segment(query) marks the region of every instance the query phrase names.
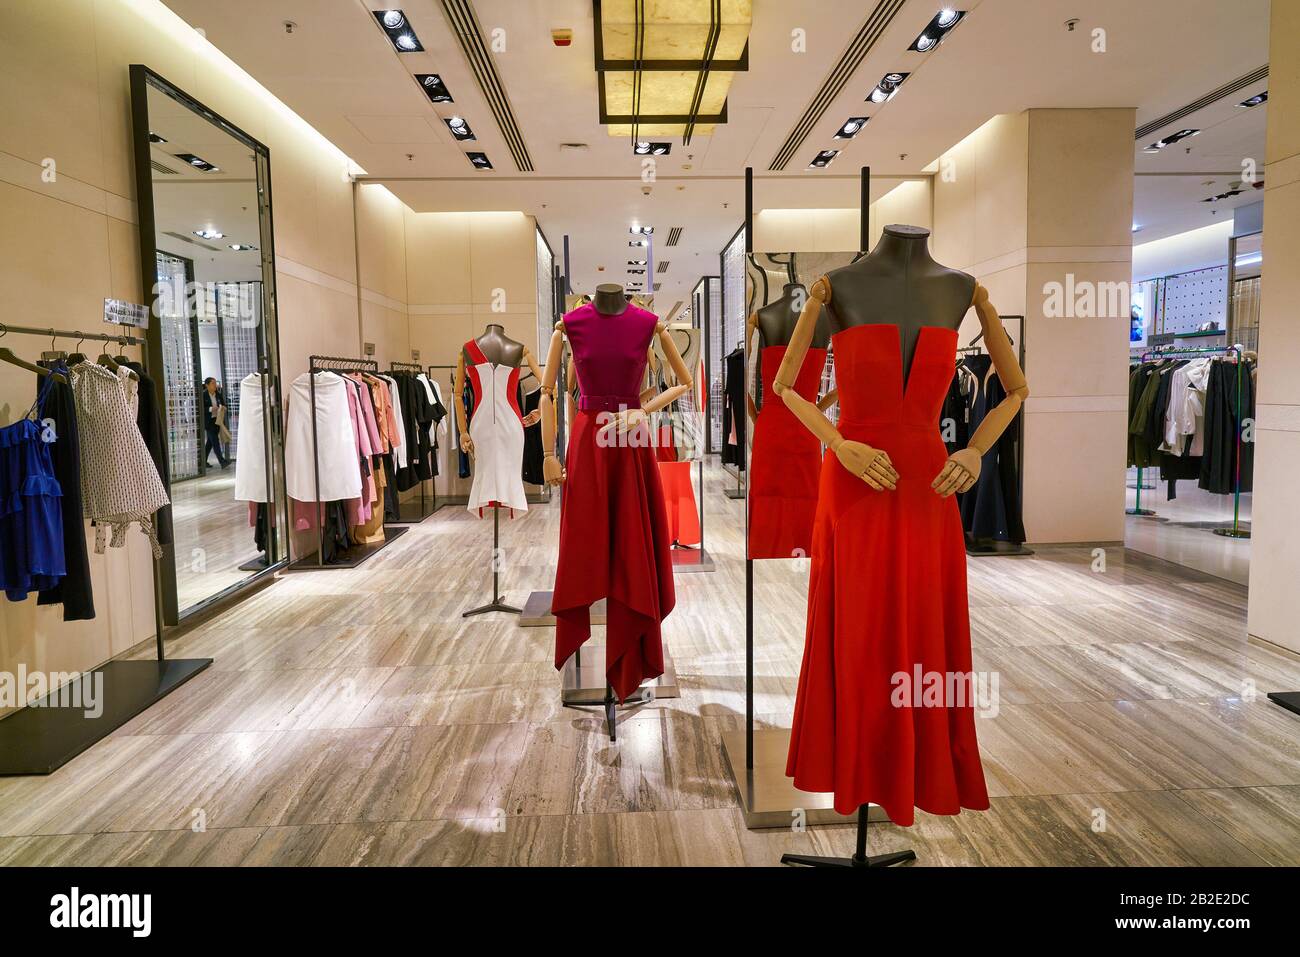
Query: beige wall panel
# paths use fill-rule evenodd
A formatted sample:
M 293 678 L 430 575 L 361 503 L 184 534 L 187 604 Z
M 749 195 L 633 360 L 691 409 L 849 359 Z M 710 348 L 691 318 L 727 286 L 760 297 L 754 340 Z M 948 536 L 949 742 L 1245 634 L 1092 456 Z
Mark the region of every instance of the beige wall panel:
M 381 369 L 387 369 L 391 361 L 410 362 L 410 345 L 407 313 L 379 304 L 362 300 L 362 328 L 364 341 L 374 343 L 376 350 L 374 357 L 379 363 Z M 422 350 L 420 360 L 424 363 L 424 354 Z
M 1132 245 L 1134 152 L 1131 132 L 1136 122 L 1134 109 L 1037 109 L 1029 111 L 1028 245 L 1035 246 Z
M 1276 0 L 1270 6 L 1269 106 L 1267 136 L 1266 163 L 1273 164 L 1300 154 L 1300 75 L 1300 5 L 1291 0 Z M 1277 108 L 1279 102 L 1284 105 L 1282 109 Z
M 1129 315 L 1128 278 L 1131 268 L 1128 261 L 1113 263 L 1032 263 L 1027 268 L 1026 309 L 1028 328 L 1026 363 L 1032 392 L 1038 396 L 1122 396 L 1127 402 L 1127 373 Z M 1049 283 L 1066 284 L 1066 275 L 1073 275 L 1076 285 L 1110 283 L 1122 292 L 1117 297 L 1122 310 L 1107 317 L 1049 316 L 1044 314 L 1046 295 L 1044 288 Z M 1125 441 L 1122 434 L 1115 437 L 1122 447 Z
M 491 304 L 499 301 L 498 289 L 504 294 L 504 308 L 508 311 L 520 311 L 531 305 L 534 315 L 536 308 L 536 252 L 535 229 L 532 218 L 520 213 L 483 212 L 470 214 L 469 268 L 471 276 L 470 302 L 476 304 Z
M 406 227 L 407 259 L 407 300 L 408 304 L 439 305 L 457 304 L 467 306 L 471 299 L 471 281 L 467 264 L 467 252 L 470 241 L 470 213 L 413 213 L 409 209 L 404 212 Z
M 1031 544 L 1124 540 L 1124 485 L 1125 445 L 1123 439 L 1126 420 L 1125 411 L 1058 413 L 1034 413 L 1032 396 L 1027 407 L 1025 431 L 1024 524 Z
M 425 364 L 454 365 L 465 342 L 482 332 L 482 325 L 470 312 L 430 315 L 411 314 L 409 318 L 411 347 L 421 350 L 421 362 Z
M 277 272 L 282 377 L 287 383 L 308 368 L 308 356 L 315 354 L 346 356 L 359 356 L 360 344 L 355 293 L 348 293 L 301 279 L 282 272 Z
M 1296 593 L 1297 575 L 1300 570 L 1300 526 L 1295 505 L 1294 477 L 1300 473 L 1300 431 L 1258 430 L 1253 491 L 1248 624 L 1249 633 L 1300 653 L 1300 631 L 1296 627 L 1300 606 Z
M 994 117 L 975 139 L 974 174 L 976 188 L 972 213 L 975 218 L 975 262 L 1016 252 L 1026 244 L 1027 196 L 1028 116 L 1021 114 Z M 959 182 L 965 171 L 959 167 L 957 173 Z
M 1294 374 L 1300 363 L 1300 267 L 1300 185 L 1299 180 L 1284 185 L 1265 187 L 1264 271 L 1261 286 L 1261 313 L 1259 335 L 1259 403 L 1300 405 L 1300 377 Z
M 357 239 L 361 286 L 396 302 L 407 303 L 405 227 L 404 205 L 384 187 L 376 184 L 362 184 L 357 187 Z
M 932 185 L 934 229 L 932 253 L 937 260 L 955 268 L 965 268 L 976 261 L 975 193 L 976 187 L 974 138 L 977 133 L 958 144 L 940 157 L 937 171 Z

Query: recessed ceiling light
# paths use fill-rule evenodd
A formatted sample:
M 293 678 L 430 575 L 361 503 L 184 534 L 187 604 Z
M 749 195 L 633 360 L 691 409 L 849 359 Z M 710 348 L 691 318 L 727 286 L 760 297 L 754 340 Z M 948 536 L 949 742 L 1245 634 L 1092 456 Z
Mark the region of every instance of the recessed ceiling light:
M 1144 148 L 1144 152 L 1151 153 L 1155 153 L 1186 138 L 1196 135 L 1201 131 L 1198 129 L 1182 129 L 1151 144 Z
M 438 103 L 453 102 L 453 99 L 439 74 L 415 74 L 415 79 L 431 102 Z
M 373 11 L 374 16 L 396 50 L 400 53 L 420 52 L 424 49 L 402 10 L 397 9 Z
M 1144 228 L 1142 225 L 1133 222 L 1131 230 L 1132 233 L 1136 233 L 1140 231 Z
M 628 260 L 626 265 L 633 266 L 643 266 L 647 264 L 647 260 Z
M 1241 102 L 1237 106 L 1245 108 L 1252 108 L 1266 102 L 1268 98 L 1268 91 L 1266 90 Z
M 645 247 L 648 243 L 644 240 L 632 240 L 627 244 L 631 247 Z
M 647 271 L 643 268 L 631 268 L 627 269 L 628 274 L 638 275 L 642 275 Z
M 258 249 L 255 245 L 249 244 L 234 243 L 229 244 L 229 248 L 234 251 L 250 251 Z
M 193 234 L 201 238 L 208 240 L 214 240 L 224 238 L 224 233 L 214 228 L 201 228 L 203 229 L 194 230 Z
M 818 169 L 827 167 L 835 159 L 838 154 L 839 150 L 823 150 L 818 153 L 810 164 L 808 168 L 813 169 Z
M 633 226 L 629 228 L 629 233 L 636 235 L 636 234 L 647 235 L 652 235 L 654 231 L 653 226 Z
M 155 144 L 168 142 L 167 139 L 156 133 L 150 131 L 149 136 L 150 142 Z
M 493 167 L 486 154 L 482 152 L 468 152 L 467 155 L 471 163 L 476 169 L 487 170 L 492 170 Z
M 671 143 L 661 142 L 647 142 L 637 142 L 634 146 L 634 153 L 638 155 L 668 155 L 671 151 Z
M 214 172 L 219 171 L 219 168 L 200 157 L 191 153 L 178 153 L 174 156 L 179 159 L 195 168 L 205 172 Z
M 869 117 L 851 117 L 846 121 L 835 135 L 836 139 L 852 139 L 865 126 L 868 121 Z
M 908 49 L 917 52 L 929 52 L 936 48 L 964 17 L 966 12 L 950 8 L 943 8 L 931 20 Z
M 453 116 L 443 119 L 449 130 L 457 141 L 475 140 L 476 137 L 466 121 L 461 116 Z
M 877 104 L 885 102 L 893 97 L 910 74 L 906 73 L 892 72 L 886 74 L 868 96 L 868 100 Z

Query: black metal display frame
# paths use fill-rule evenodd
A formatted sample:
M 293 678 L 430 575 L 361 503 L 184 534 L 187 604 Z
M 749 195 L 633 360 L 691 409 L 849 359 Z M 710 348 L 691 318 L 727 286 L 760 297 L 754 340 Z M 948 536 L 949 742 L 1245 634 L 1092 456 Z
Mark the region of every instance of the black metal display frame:
M 155 588 L 155 658 L 111 660 L 85 673 L 0 720 L 0 776 L 46 775 L 52 773 L 211 665 L 213 658 L 167 659 L 164 643 L 161 610 Z M 98 333 L 0 324 L 1 335 L 10 333 L 118 343 L 122 346 L 146 344 L 144 339 L 127 334 Z
M 378 542 L 356 544 L 348 549 L 348 557 L 328 564 L 324 560 L 325 524 L 319 490 L 319 460 L 316 389 L 316 377 L 318 373 L 329 372 L 342 375 L 361 372 L 377 375 L 379 371 L 377 360 L 360 358 L 313 355 L 309 357 L 309 383 L 311 414 L 313 483 L 314 499 L 312 504 L 317 532 L 317 549 L 314 562 L 311 555 L 302 556 L 290 563 L 287 570 L 313 570 L 357 567 L 408 531 L 408 526 L 383 523 L 384 539 Z

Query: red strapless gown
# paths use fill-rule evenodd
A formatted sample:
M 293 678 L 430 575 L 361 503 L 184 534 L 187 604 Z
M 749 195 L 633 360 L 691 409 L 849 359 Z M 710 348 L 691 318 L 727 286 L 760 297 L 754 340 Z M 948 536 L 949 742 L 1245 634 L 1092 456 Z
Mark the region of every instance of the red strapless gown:
M 936 327 L 922 328 L 908 382 L 904 386 L 898 328 L 885 324 L 850 327 L 833 338 L 842 435 L 887 451 L 900 477 L 896 491 L 877 491 L 847 472 L 831 452 L 824 455 L 814 533 L 805 647 L 786 771 L 800 790 L 835 793 L 835 810 L 847 815 L 869 801 L 881 805 L 895 824 L 912 825 L 915 807 L 937 815 L 990 807 L 976 739 L 972 699 L 919 707 L 910 693 L 902 703 L 894 701 L 894 676 L 972 674 L 963 534 L 956 497 L 940 498 L 930 487 L 948 457 L 937 424 L 954 365 L 957 332 Z
M 821 443 L 790 410 L 774 389 L 774 382 L 787 347 L 769 346 L 762 348 L 761 363 L 763 404 L 756 418 L 749 475 L 748 557 L 755 559 L 806 557 L 811 554 L 821 460 Z M 827 349 L 810 348 L 796 378 L 795 391 L 809 401 L 816 402 Z
M 557 620 L 555 663 L 557 670 L 590 636 L 590 604 L 606 597 L 606 679 L 621 702 L 644 681 L 658 677 L 664 672 L 660 627 L 675 605 L 672 562 L 663 494 L 653 439 L 645 423 L 623 442 L 603 443 L 596 438 L 600 427 L 618 408 L 639 408 L 638 390 L 657 316 L 631 305 L 619 316 L 605 316 L 586 304 L 563 318 L 582 392 L 566 448 L 566 481 L 562 487 L 560 538 L 552 611 Z

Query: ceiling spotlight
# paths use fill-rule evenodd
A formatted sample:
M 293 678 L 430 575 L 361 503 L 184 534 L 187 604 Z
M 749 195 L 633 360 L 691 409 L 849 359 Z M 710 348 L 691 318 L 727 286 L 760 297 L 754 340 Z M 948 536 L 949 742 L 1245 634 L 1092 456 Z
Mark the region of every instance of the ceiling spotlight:
M 865 126 L 868 121 L 869 117 L 851 117 L 846 121 L 835 135 L 836 139 L 852 139 Z
M 647 264 L 646 260 L 628 260 L 627 263 L 628 266 L 644 266 Z
M 629 228 L 629 233 L 636 235 L 638 234 L 643 235 L 652 235 L 654 231 L 653 226 L 633 226 Z
M 643 268 L 628 268 L 627 271 L 629 274 L 636 275 L 642 275 L 647 271 Z
M 1241 102 L 1237 106 L 1245 108 L 1252 108 L 1266 102 L 1268 98 L 1268 91 L 1266 90 Z
M 638 155 L 668 155 L 671 151 L 671 144 L 662 142 L 643 142 L 637 142 L 634 146 L 634 153 Z
M 934 16 L 914 42 L 909 46 L 909 50 L 925 53 L 930 51 L 937 47 L 965 16 L 965 12 L 951 8 L 944 8 Z
M 1144 228 L 1142 225 L 1133 222 L 1131 230 L 1132 233 L 1136 233 L 1140 231 Z
M 444 120 L 454 138 L 458 141 L 474 140 L 476 138 L 468 124 L 461 116 L 453 116 Z
M 493 167 L 486 154 L 482 152 L 468 152 L 467 155 L 472 165 L 477 169 L 488 170 L 492 170 Z
M 257 249 L 256 245 L 249 244 L 233 243 L 229 245 L 229 249 L 236 251 L 252 251 Z
M 193 234 L 203 239 L 210 240 L 216 240 L 224 237 L 224 233 L 213 228 L 201 228 L 203 229 L 194 230 Z
M 167 139 L 156 133 L 150 131 L 149 136 L 150 142 L 156 144 L 168 142 Z
M 631 247 L 645 247 L 648 243 L 644 240 L 632 240 L 627 244 Z
M 214 172 L 219 171 L 219 168 L 200 157 L 191 153 L 178 153 L 174 156 L 179 159 L 195 168 L 205 172 Z
M 374 16 L 396 50 L 401 53 L 418 52 L 424 49 L 402 10 L 393 9 L 373 11 Z
M 885 75 L 869 95 L 869 101 L 878 104 L 886 102 L 896 94 L 899 88 L 910 74 L 906 73 L 891 72 Z
M 813 169 L 818 169 L 827 167 L 835 159 L 838 154 L 839 150 L 823 150 L 818 153 L 810 164 L 808 168 Z
M 435 74 L 415 74 L 415 78 L 430 101 L 436 103 L 453 102 L 453 98 L 439 75 Z
M 1147 153 L 1155 153 L 1186 138 L 1196 135 L 1201 131 L 1198 129 L 1182 129 L 1147 146 L 1143 151 Z

